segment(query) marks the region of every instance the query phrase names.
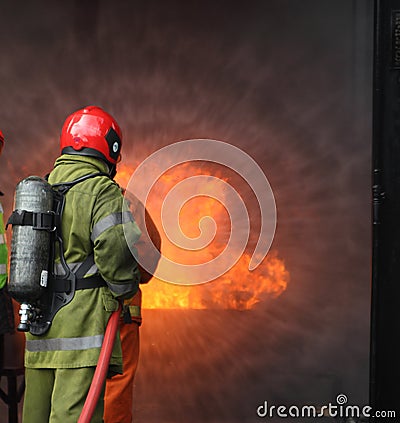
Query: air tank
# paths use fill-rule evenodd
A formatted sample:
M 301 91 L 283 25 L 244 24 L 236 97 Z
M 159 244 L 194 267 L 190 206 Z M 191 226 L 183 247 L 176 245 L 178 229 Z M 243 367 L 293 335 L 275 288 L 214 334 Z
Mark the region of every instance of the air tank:
M 31 225 L 25 225 L 13 224 L 12 229 L 9 281 L 9 290 L 12 296 L 20 303 L 28 303 L 35 302 L 42 294 L 47 284 L 47 280 L 51 248 L 51 233 L 48 229 L 40 229 L 40 223 L 36 228 Z M 31 176 L 18 183 L 15 193 L 14 205 L 14 209 L 17 214 L 21 214 L 25 211 L 30 212 L 41 212 L 45 213 L 51 211 L 53 207 L 53 194 L 51 186 L 45 179 L 37 176 Z

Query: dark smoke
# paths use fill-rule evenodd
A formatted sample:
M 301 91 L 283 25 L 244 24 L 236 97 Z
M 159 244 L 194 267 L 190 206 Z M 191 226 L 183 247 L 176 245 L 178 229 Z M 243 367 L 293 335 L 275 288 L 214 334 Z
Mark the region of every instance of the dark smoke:
M 213 423 L 257 422 L 256 408 L 265 400 L 274 405 L 326 404 L 340 393 L 347 394 L 350 403 L 364 405 L 368 400 L 370 248 L 370 152 L 372 25 L 372 1 L 324 0 L 254 0 L 250 2 L 218 1 L 116 1 L 56 2 L 42 0 L 21 5 L 3 1 L 0 7 L 0 99 L 0 126 L 8 141 L 1 160 L 0 189 L 6 193 L 3 202 L 7 216 L 11 211 L 14 187 L 19 180 L 31 174 L 43 175 L 50 170 L 58 152 L 58 137 L 64 118 L 71 112 L 87 104 L 99 104 L 116 116 L 124 131 L 124 161 L 135 164 L 160 147 L 187 138 L 213 138 L 239 146 L 258 161 L 271 183 L 277 202 L 278 224 L 273 248 L 284 261 L 292 277 L 287 291 L 276 300 L 266 300 L 250 312 L 220 311 L 145 311 L 140 366 L 135 385 L 135 421 L 146 423 L 208 422 Z M 237 276 L 251 283 L 251 274 Z

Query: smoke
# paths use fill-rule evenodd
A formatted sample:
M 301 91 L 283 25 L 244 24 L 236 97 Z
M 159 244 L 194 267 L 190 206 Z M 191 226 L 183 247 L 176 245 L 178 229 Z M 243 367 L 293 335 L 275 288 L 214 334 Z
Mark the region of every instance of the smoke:
M 369 225 L 370 115 L 369 80 L 372 37 L 372 5 L 365 1 L 361 13 L 354 13 L 361 2 L 318 0 L 297 1 L 281 0 L 253 1 L 246 5 L 233 2 L 184 1 L 88 1 L 82 10 L 78 2 L 61 4 L 43 0 L 23 6 L 3 2 L 0 6 L 0 50 L 2 61 L 0 68 L 0 127 L 8 140 L 0 161 L 0 189 L 7 194 L 2 200 L 7 215 L 12 209 L 12 195 L 17 181 L 31 174 L 45 175 L 58 155 L 58 136 L 66 115 L 87 104 L 99 104 L 116 117 L 124 131 L 123 161 L 135 165 L 162 146 L 181 140 L 197 138 L 217 139 L 238 146 L 255 159 L 269 179 L 277 202 L 278 224 L 272 249 L 283 259 L 290 274 L 290 285 L 281 297 L 258 304 L 252 312 L 145 310 L 142 331 L 141 361 L 135 385 L 135 411 L 138 422 L 257 422 L 256 409 L 264 400 L 278 404 L 326 403 L 344 392 L 352 403 L 366 404 L 368 394 L 370 229 Z

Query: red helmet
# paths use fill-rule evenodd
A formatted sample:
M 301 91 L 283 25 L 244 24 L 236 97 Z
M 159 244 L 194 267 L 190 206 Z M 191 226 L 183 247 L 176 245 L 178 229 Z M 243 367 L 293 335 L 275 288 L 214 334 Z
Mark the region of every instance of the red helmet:
M 1 155 L 3 147 L 5 143 L 4 137 L 2 132 L 0 129 L 0 155 Z
M 120 160 L 122 143 L 122 133 L 120 128 L 114 118 L 109 114 L 99 107 L 93 106 L 88 106 L 71 114 L 66 120 L 63 126 L 60 138 L 60 146 L 62 154 L 76 154 L 97 157 L 103 159 L 109 164 L 114 165 Z

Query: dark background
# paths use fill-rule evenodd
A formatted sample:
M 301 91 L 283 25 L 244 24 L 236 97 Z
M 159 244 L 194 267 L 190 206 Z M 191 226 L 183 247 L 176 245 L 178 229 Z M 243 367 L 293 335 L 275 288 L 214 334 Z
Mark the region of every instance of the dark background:
M 145 310 L 140 364 L 135 384 L 135 413 L 137 423 L 228 422 L 259 422 L 255 411 L 261 403 L 294 405 L 335 403 L 336 394 L 346 393 L 350 403 L 364 405 L 368 400 L 370 283 L 370 183 L 373 4 L 368 0 L 255 0 L 247 2 L 219 1 L 94 1 L 58 2 L 42 0 L 28 3 L 0 2 L 0 127 L 8 140 L 1 161 L 0 185 L 6 217 L 11 211 L 13 192 L 17 181 L 31 174 L 46 174 L 58 154 L 58 137 L 65 116 L 86 104 L 99 104 L 116 117 L 124 131 L 124 160 L 138 163 L 160 147 L 183 139 L 210 138 L 234 144 L 255 158 L 269 179 L 277 201 L 278 223 L 272 250 L 284 261 L 291 278 L 287 289 L 278 299 L 267 299 L 248 312 L 216 310 Z

